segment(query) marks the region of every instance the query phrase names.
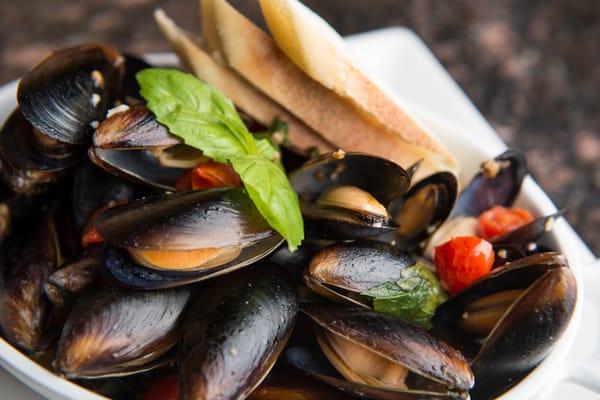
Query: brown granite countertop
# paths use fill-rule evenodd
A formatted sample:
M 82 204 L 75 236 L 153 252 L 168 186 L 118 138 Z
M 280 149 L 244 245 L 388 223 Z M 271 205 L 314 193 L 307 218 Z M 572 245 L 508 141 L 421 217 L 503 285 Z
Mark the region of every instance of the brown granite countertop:
M 386 26 L 404 25 L 414 30 L 420 35 L 507 142 L 526 151 L 533 174 L 558 205 L 569 209 L 568 217 L 596 253 L 600 252 L 600 116 L 600 0 L 473 0 L 455 1 L 411 0 L 306 0 L 307 4 L 314 8 L 345 35 Z M 151 19 L 153 8 L 162 7 L 186 28 L 197 29 L 197 5 L 195 0 L 1 0 L 0 8 L 0 83 L 16 78 L 51 49 L 89 40 L 107 41 L 124 50 L 136 53 L 167 50 L 167 46 Z M 255 0 L 236 0 L 237 4 L 250 15 L 258 15 Z

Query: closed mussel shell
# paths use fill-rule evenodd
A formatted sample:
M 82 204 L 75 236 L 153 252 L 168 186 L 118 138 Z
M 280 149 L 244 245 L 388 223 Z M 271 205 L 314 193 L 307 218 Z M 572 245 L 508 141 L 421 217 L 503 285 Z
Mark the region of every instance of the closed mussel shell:
M 106 112 L 118 94 L 124 67 L 124 59 L 115 49 L 104 45 L 89 43 L 54 52 L 23 77 L 19 85 L 17 96 L 20 108 L 26 119 L 38 130 L 52 138 L 64 143 L 81 144 L 90 141 L 95 124 L 104 118 Z
M 180 350 L 179 374 L 181 379 L 180 398 L 189 400 L 200 399 L 244 399 L 260 384 L 274 364 L 291 333 L 298 308 L 295 289 L 281 272 L 265 264 L 251 270 L 229 275 L 218 281 L 217 285 L 195 301 L 189 309 L 183 328 L 183 334 Z
M 357 242 L 333 244 L 317 252 L 310 262 L 309 267 L 305 270 L 304 280 L 311 289 L 333 300 L 365 306 L 368 305 L 357 295 L 380 284 L 398 279 L 403 268 L 413 265 L 415 261 L 409 254 L 397 251 L 389 244 L 371 241 L 355 241 Z
M 100 378 L 127 375 L 147 370 L 161 364 L 157 361 L 175 345 L 179 332 L 180 317 L 189 298 L 189 289 L 183 288 L 159 291 L 133 291 L 115 287 L 99 287 L 87 292 L 79 299 L 65 324 L 58 346 L 54 367 L 69 378 Z

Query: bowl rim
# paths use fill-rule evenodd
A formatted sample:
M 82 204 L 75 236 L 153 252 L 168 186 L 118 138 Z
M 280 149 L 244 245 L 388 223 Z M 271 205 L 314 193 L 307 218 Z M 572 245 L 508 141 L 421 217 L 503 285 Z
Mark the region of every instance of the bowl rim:
M 546 378 L 553 375 L 557 372 L 572 346 L 580 323 L 583 296 L 582 273 L 582 265 L 572 235 L 568 234 L 568 223 L 562 217 L 556 224 L 552 234 L 562 253 L 566 256 L 577 281 L 577 299 L 574 312 L 568 325 L 561 337 L 555 344 L 550 354 L 533 370 L 516 385 L 501 395 L 500 399 L 519 399 L 532 397 L 539 392 Z M 0 337 L 0 364 L 23 383 L 38 393 L 52 399 L 93 400 L 108 400 L 107 398 L 63 378 L 42 366 Z M 474 140 L 466 135 L 464 130 L 454 123 L 436 114 L 405 99 L 399 99 L 421 122 L 427 126 L 449 147 L 469 148 L 472 156 L 481 161 L 494 156 L 503 149 L 496 146 L 486 148 L 485 144 Z M 546 215 L 556 211 L 556 207 L 537 183 L 528 175 L 522 186 L 519 197 L 532 204 L 535 212 Z M 16 98 L 15 94 L 18 81 L 15 80 L 0 86 L 0 106 L 5 103 L 16 105 Z M 146 56 L 150 62 L 158 64 L 172 64 L 177 58 L 171 53 L 153 53 Z M 557 240 L 562 236 L 569 240 Z

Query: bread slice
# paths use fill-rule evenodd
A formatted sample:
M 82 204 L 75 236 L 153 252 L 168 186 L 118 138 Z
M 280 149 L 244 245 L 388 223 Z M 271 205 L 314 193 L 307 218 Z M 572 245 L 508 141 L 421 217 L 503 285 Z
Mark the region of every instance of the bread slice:
M 270 126 L 274 119 L 278 118 L 287 123 L 289 130 L 289 138 L 293 145 L 303 149 L 315 147 L 321 152 L 328 152 L 334 150 L 334 147 L 292 115 L 241 78 L 233 71 L 215 62 L 188 33 L 178 27 L 161 9 L 155 11 L 154 15 L 160 29 L 186 68 L 193 73 L 200 79 L 222 91 L 228 97 L 240 108 L 263 125 Z
M 228 65 L 272 99 L 283 106 L 331 143 L 348 151 L 358 151 L 373 154 L 392 160 L 405 167 L 423 159 L 422 167 L 417 171 L 421 177 L 442 170 L 448 170 L 456 172 L 457 166 L 455 161 L 448 153 L 425 146 L 417 141 L 411 142 L 391 128 L 343 97 L 308 76 L 281 51 L 272 38 L 236 10 L 225 0 L 201 0 L 204 6 L 208 5 L 214 14 L 203 20 L 204 24 L 215 23 L 214 27 L 205 27 L 204 29 L 216 29 L 221 53 Z
M 260 0 L 261 9 L 271 32 L 280 49 L 301 69 L 312 78 L 341 96 L 349 100 L 384 125 L 395 131 L 407 142 L 428 148 L 448 158 L 449 163 L 453 161 L 451 154 L 418 122 L 350 61 L 342 38 L 328 23 L 298 0 Z

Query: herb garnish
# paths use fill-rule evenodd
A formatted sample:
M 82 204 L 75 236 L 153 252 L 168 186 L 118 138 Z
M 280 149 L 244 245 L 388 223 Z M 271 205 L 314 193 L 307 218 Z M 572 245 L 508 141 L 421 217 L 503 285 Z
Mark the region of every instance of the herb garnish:
M 431 319 L 435 313 L 436 308 L 448 298 L 434 273 L 421 264 L 417 262 L 415 265 L 405 268 L 401 271 L 400 278 L 396 281 L 386 282 L 366 290 L 362 295 L 372 297 L 374 311 L 391 315 L 427 329 L 431 328 Z
M 231 101 L 216 89 L 200 81 L 192 75 L 171 69 L 151 68 L 139 72 L 136 77 L 141 89 L 140 93 L 147 102 L 147 106 L 154 114 L 159 122 L 168 127 L 169 131 L 183 140 L 185 144 L 200 150 L 208 157 L 218 162 L 231 164 L 240 177 L 249 196 L 261 214 L 273 228 L 287 240 L 289 249 L 293 251 L 299 246 L 304 237 L 304 228 L 297 195 L 291 186 L 285 173 L 278 163 L 279 153 L 267 139 L 257 139 L 249 132 Z

